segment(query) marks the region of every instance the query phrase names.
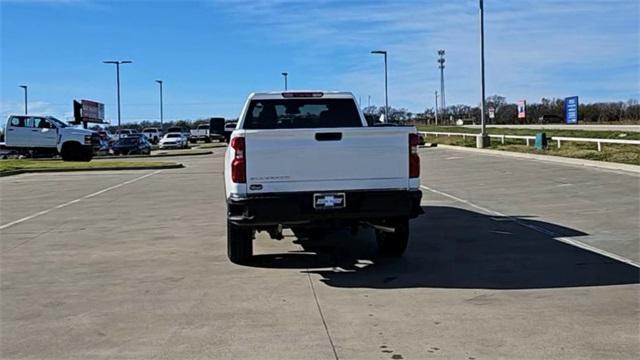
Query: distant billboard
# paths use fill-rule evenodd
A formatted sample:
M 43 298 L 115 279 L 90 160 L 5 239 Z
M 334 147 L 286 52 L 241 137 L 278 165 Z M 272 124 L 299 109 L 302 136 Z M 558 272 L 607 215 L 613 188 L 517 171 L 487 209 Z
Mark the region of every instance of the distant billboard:
M 578 96 L 574 96 L 565 98 L 564 103 L 565 116 L 565 120 L 567 124 L 576 124 L 578 121 L 578 117 L 579 103 Z
M 518 115 L 518 119 L 525 119 L 526 117 L 526 100 L 519 100 L 517 101 Z
M 74 107 L 74 122 L 78 123 L 83 122 L 100 123 L 104 123 L 104 104 L 95 101 L 89 100 L 74 101 L 73 103 Z

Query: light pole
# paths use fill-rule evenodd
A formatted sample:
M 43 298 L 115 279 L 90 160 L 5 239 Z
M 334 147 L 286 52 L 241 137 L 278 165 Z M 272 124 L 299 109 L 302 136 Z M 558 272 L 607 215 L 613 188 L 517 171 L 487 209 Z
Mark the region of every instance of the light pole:
M 28 113 L 28 105 L 27 107 L 28 101 L 28 94 L 27 96 L 28 90 L 28 86 L 26 85 L 20 85 L 19 87 L 24 89 L 24 111 L 26 116 Z
M 481 94 L 482 98 L 481 103 L 481 132 L 476 141 L 477 148 L 484 148 L 490 146 L 490 139 L 487 135 L 486 131 L 485 116 L 485 72 L 484 47 L 484 25 L 483 4 L 483 0 L 479 0 L 480 16 L 480 32 L 481 54 L 480 53 L 481 61 Z
M 372 96 L 368 95 L 368 107 L 372 106 L 371 105 L 371 97 Z
M 121 119 L 120 98 L 120 65 L 123 64 L 128 64 L 133 62 L 128 60 L 122 61 L 118 60 L 116 61 L 103 61 L 103 63 L 108 64 L 115 64 L 116 66 L 117 88 L 117 105 L 118 125 L 118 129 L 120 129 L 121 125 Z
M 444 116 L 445 108 L 446 110 L 445 95 L 444 75 L 445 61 L 444 57 L 445 53 L 445 50 L 441 49 L 437 51 L 439 56 L 438 60 L 440 72 L 440 98 L 441 104 L 440 108 Z
M 370 52 L 373 54 L 383 54 L 384 56 L 384 62 L 385 84 L 385 114 L 384 121 L 386 124 L 389 120 L 388 115 L 389 110 L 388 101 L 388 87 L 387 66 L 387 51 L 385 50 L 375 50 Z
M 155 80 L 155 82 L 159 84 L 160 96 L 160 117 L 161 129 L 163 129 L 163 81 L 161 80 Z
M 438 126 L 438 91 L 435 91 L 435 125 Z
M 281 74 L 283 75 L 284 79 L 284 83 L 285 91 L 288 90 L 288 83 L 287 79 L 288 75 L 288 72 L 282 72 Z

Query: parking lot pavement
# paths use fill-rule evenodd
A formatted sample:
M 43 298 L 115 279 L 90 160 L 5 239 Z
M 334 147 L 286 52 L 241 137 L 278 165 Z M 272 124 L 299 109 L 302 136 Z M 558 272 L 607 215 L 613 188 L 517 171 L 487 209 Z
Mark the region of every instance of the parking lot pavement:
M 32 174 L 1 179 L 2 225 L 48 209 L 52 210 L 1 230 L 0 358 L 114 359 L 187 358 L 246 359 L 409 359 L 442 358 L 478 359 L 511 358 L 635 358 L 640 351 L 638 323 L 638 267 L 557 240 L 578 239 L 633 260 L 634 207 L 623 195 L 635 177 L 538 162 L 429 149 L 422 151 L 424 181 L 424 216 L 412 221 L 411 243 L 405 257 L 394 260 L 377 258 L 371 231 L 332 233 L 324 243 L 309 243 L 290 234 L 280 241 L 270 241 L 261 233 L 255 243 L 257 257 L 250 267 L 233 265 L 226 259 L 225 212 L 220 154 L 181 159 L 187 168 L 157 172 L 81 173 L 55 175 L 56 188 L 46 193 L 52 175 Z M 595 212 L 598 198 L 609 212 Z M 41 203 L 29 199 L 30 194 L 41 197 Z M 575 204 L 561 207 L 562 200 Z
M 499 154 L 491 155 L 448 149 L 424 149 L 421 154 L 423 161 L 423 184 L 427 187 L 494 211 L 518 217 L 523 221 L 540 219 L 571 228 L 578 229 L 585 233 L 575 239 L 583 243 L 625 258 L 640 264 L 640 174 L 534 160 L 513 159 Z

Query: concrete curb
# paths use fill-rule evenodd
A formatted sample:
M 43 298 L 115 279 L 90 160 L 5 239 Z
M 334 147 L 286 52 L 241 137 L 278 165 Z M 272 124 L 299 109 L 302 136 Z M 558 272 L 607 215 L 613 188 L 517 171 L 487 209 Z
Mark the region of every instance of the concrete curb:
M 65 172 L 95 171 L 109 171 L 138 170 L 157 170 L 170 169 L 183 168 L 184 164 L 178 163 L 176 164 L 172 164 L 152 166 L 145 166 L 123 167 L 104 167 L 82 168 L 78 168 L 46 169 L 40 168 L 11 170 L 2 172 L 0 172 L 0 177 L 3 177 L 28 173 L 42 173 Z
M 111 159 L 117 159 L 140 158 L 158 158 L 165 157 L 188 156 L 195 156 L 208 155 L 213 154 L 213 151 L 197 151 L 199 152 L 188 153 L 166 154 L 144 155 L 134 155 L 112 156 L 95 156 L 92 160 Z
M 640 166 L 627 164 L 608 162 L 582 159 L 563 157 L 558 156 L 523 153 L 501 150 L 481 149 L 450 145 L 439 144 L 438 147 L 455 150 L 468 151 L 494 155 L 530 159 L 565 164 L 570 165 L 591 167 L 609 170 L 625 171 L 640 174 Z

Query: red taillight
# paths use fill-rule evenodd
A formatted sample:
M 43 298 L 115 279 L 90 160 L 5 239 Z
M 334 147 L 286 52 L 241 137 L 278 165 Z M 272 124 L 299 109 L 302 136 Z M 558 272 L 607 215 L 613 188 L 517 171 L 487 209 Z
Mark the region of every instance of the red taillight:
M 413 133 L 409 135 L 409 178 L 418 178 L 420 175 L 420 159 L 418 154 L 419 136 Z
M 231 139 L 230 147 L 234 150 L 234 157 L 231 163 L 231 175 L 233 183 L 246 183 L 246 170 L 245 147 L 245 137 L 235 137 Z

